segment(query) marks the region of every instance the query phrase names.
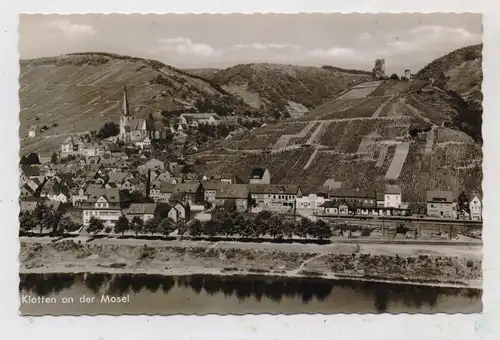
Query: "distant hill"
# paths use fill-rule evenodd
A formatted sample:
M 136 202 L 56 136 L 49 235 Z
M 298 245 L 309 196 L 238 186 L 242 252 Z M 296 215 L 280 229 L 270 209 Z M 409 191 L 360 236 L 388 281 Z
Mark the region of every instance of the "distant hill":
M 242 64 L 217 71 L 212 69 L 204 71 L 190 70 L 195 74 L 201 74 L 219 84 L 227 91 L 236 95 L 254 108 L 260 108 L 269 111 L 286 111 L 293 116 L 296 109 L 305 112 L 323 103 L 336 97 L 339 93 L 356 84 L 371 79 L 371 73 L 366 71 L 348 70 L 329 66 L 321 67 L 312 67 L 263 63 L 254 63 L 252 64 Z
M 98 129 L 107 120 L 118 121 L 121 111 L 123 85 L 127 86 L 131 111 L 137 116 L 146 116 L 151 114 L 158 119 L 162 118 L 161 112 L 185 110 L 193 105 L 197 100 L 216 102 L 237 110 L 245 110 L 249 107 L 226 91 L 217 83 L 161 63 L 157 61 L 103 53 L 83 53 L 63 56 L 20 61 L 20 88 L 19 93 L 21 109 L 20 118 L 21 122 L 20 133 L 21 137 L 25 136 L 30 126 L 35 124 L 50 126 L 56 122 L 59 126 L 51 129 L 51 133 L 65 133 L 77 131 Z

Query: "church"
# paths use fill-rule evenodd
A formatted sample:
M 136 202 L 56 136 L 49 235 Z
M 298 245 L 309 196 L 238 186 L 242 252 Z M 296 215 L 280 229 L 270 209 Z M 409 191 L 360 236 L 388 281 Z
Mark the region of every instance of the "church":
M 119 140 L 126 143 L 130 142 L 134 143 L 144 141 L 147 137 L 151 140 L 165 139 L 167 133 L 163 126 L 162 122 L 158 121 L 154 121 L 152 117 L 148 118 L 148 119 L 131 116 L 129 107 L 127 91 L 126 87 L 124 85 L 123 92 L 122 114 L 120 118 L 120 125 Z

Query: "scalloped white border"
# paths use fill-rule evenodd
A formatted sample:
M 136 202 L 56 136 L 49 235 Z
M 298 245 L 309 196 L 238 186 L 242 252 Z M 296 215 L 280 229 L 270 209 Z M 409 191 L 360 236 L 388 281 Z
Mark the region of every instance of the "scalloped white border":
M 321 338 L 328 339 L 357 338 L 382 339 L 500 339 L 500 323 L 495 323 L 500 317 L 500 296 L 496 291 L 500 286 L 498 252 L 500 210 L 496 204 L 500 199 L 500 166 L 496 135 L 500 129 L 500 91 L 496 83 L 500 76 L 499 54 L 500 13 L 495 11 L 498 0 L 420 0 L 416 1 L 396 0 L 361 1 L 311 0 L 296 1 L 290 0 L 227 0 L 127 1 L 77 0 L 26 1 L 1 1 L 0 8 L 0 95 L 1 116 L 0 133 L 0 172 L 0 222 L 0 258 L 2 277 L 0 281 L 2 333 L 8 338 L 67 339 L 140 339 L 145 338 L 234 339 L 247 338 L 262 339 Z M 203 316 L 146 317 L 142 316 L 56 317 L 26 318 L 18 316 L 18 258 L 19 246 L 17 238 L 18 186 L 17 162 L 19 142 L 18 135 L 18 15 L 22 13 L 87 13 L 96 12 L 187 13 L 276 12 L 285 13 L 310 12 L 483 12 L 484 37 L 483 82 L 484 104 L 483 128 L 484 144 L 484 256 L 483 266 L 484 274 L 483 315 L 351 315 L 237 316 Z

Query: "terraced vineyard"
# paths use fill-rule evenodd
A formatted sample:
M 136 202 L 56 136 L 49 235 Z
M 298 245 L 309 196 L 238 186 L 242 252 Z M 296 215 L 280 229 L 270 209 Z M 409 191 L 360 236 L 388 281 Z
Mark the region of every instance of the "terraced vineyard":
M 377 134 L 377 140 L 392 140 L 400 136 L 406 136 L 409 124 L 409 120 L 403 119 L 391 121 L 381 120 L 358 120 L 331 122 L 324 126 L 322 133 L 319 137 L 319 143 L 338 153 L 355 153 L 359 145 L 365 136 L 372 134 Z
M 248 150 L 268 149 L 274 145 L 282 135 L 293 135 L 302 131 L 308 124 L 305 122 L 297 122 L 288 124 L 286 123 L 265 125 L 266 126 L 255 129 L 251 134 L 244 134 L 233 137 L 235 138 L 228 139 L 222 142 L 221 145 L 229 149 Z

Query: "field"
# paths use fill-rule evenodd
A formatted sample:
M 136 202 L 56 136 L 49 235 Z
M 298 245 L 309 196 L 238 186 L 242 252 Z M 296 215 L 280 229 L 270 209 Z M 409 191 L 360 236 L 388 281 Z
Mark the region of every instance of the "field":
M 308 124 L 305 122 L 295 122 L 297 123 L 283 124 L 272 124 L 257 128 L 250 133 L 239 135 L 223 141 L 221 145 L 229 149 L 248 150 L 266 149 L 272 147 L 282 135 L 292 135 L 300 133 Z
M 371 98 L 360 100 L 358 100 L 351 105 L 345 105 L 348 107 L 344 109 L 332 109 L 330 105 L 325 105 L 314 110 L 309 114 L 303 117 L 302 120 L 318 120 L 341 119 L 367 117 L 371 117 L 375 112 L 389 97 L 371 97 Z

